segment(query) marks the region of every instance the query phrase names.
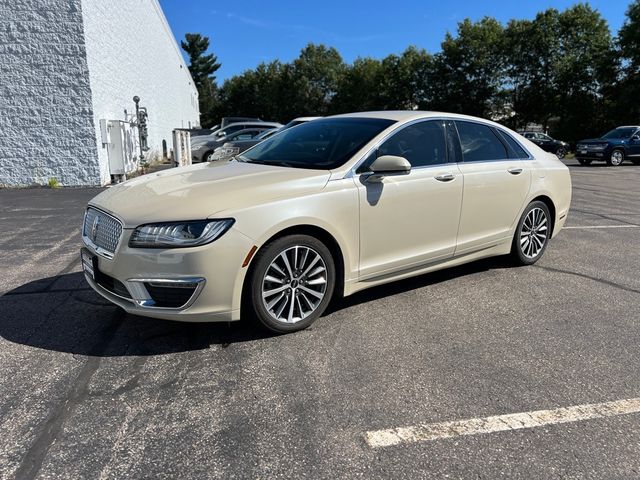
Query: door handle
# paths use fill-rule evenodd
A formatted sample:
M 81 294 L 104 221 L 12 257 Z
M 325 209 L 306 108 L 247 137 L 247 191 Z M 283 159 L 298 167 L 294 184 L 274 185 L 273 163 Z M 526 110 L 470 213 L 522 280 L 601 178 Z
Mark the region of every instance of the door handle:
M 436 180 L 443 182 L 447 182 L 451 181 L 455 179 L 455 177 L 453 174 L 449 173 L 445 174 L 443 174 L 436 176 L 435 177 Z
M 508 172 L 513 175 L 518 175 L 523 172 L 523 169 L 521 168 L 512 168 L 508 169 Z

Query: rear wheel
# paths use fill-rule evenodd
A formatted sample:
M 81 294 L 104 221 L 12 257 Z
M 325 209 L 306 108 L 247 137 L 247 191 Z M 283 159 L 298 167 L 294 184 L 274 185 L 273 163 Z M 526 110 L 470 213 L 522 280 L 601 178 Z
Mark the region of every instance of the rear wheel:
M 316 238 L 305 235 L 292 235 L 277 239 L 267 245 L 256 255 L 250 276 L 250 296 L 252 309 L 260 323 L 270 331 L 278 333 L 292 332 L 306 328 L 321 316 L 331 300 L 335 286 L 335 265 L 331 254 L 327 247 Z
M 625 156 L 623 151 L 620 149 L 616 149 L 614 150 L 613 150 L 610 157 L 607 161 L 608 166 L 620 166 L 624 161 Z
M 524 265 L 530 265 L 536 262 L 543 254 L 546 249 L 550 237 L 551 221 L 551 216 L 548 208 L 546 204 L 540 201 L 534 201 L 527 206 L 523 213 L 516 229 L 512 245 L 511 256 L 517 264 Z
M 556 155 L 559 159 L 563 159 L 566 155 L 566 149 L 563 147 L 559 147 L 556 151 Z
M 588 159 L 581 158 L 577 158 L 578 162 L 582 165 L 590 165 L 592 162 L 592 160 Z

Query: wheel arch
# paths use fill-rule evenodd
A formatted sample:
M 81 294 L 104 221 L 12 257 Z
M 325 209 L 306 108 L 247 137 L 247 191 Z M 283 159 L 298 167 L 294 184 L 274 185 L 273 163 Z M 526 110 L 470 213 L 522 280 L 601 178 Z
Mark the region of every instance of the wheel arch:
M 248 287 L 255 263 L 253 260 L 258 252 L 271 242 L 280 238 L 291 235 L 307 235 L 318 239 L 328 248 L 334 260 L 336 271 L 336 284 L 334 290 L 334 297 L 343 295 L 345 282 L 345 259 L 343 250 L 336 238 L 327 230 L 319 226 L 311 224 L 299 224 L 286 227 L 278 231 L 265 240 L 252 256 L 243 280 L 241 296 L 241 310 L 245 309 L 245 303 L 248 299 Z
M 550 229 L 551 229 L 550 233 L 550 237 L 553 235 L 556 218 L 556 208 L 555 204 L 552 199 L 548 196 L 544 194 L 535 197 L 530 200 L 529 204 L 536 201 L 540 201 L 546 205 L 549 210 L 551 216 Z

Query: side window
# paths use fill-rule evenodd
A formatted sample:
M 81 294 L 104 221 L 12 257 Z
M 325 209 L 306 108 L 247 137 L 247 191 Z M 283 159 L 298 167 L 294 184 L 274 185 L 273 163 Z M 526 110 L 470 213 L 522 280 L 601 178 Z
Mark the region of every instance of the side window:
M 241 131 L 243 132 L 239 132 L 234 136 L 233 140 L 248 140 L 253 138 L 257 135 L 258 131 Z
M 464 162 L 473 162 L 495 160 L 501 160 L 509 158 L 506 147 L 493 131 L 490 127 L 477 123 L 461 121 L 456 121 L 456 125 L 458 130 Z
M 383 143 L 378 150 L 378 156 L 387 155 L 392 155 L 404 157 L 409 161 L 413 168 L 418 167 L 442 164 L 447 162 L 446 145 L 444 126 L 443 121 L 435 121 L 431 120 L 414 124 L 404 128 Z
M 509 134 L 501 130 L 498 130 L 499 134 L 505 141 L 509 145 L 510 149 L 509 154 L 510 158 L 523 159 L 528 159 L 529 155 L 519 143 Z

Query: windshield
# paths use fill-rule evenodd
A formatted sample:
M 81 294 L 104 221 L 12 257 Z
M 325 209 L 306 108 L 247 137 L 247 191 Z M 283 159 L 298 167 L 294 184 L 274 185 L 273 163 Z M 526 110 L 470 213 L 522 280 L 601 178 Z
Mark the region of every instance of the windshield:
M 394 122 L 386 119 L 360 118 L 335 118 L 312 121 L 283 131 L 279 134 L 264 141 L 242 154 L 242 159 L 249 162 L 300 168 L 321 169 L 330 169 L 337 168 L 342 165 L 367 143 Z
M 637 129 L 634 127 L 627 127 L 623 128 L 617 128 L 609 132 L 603 136 L 603 138 L 612 139 L 621 139 L 630 138 Z

